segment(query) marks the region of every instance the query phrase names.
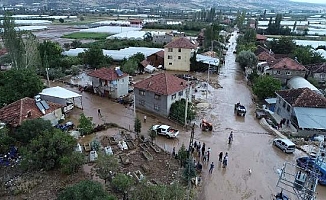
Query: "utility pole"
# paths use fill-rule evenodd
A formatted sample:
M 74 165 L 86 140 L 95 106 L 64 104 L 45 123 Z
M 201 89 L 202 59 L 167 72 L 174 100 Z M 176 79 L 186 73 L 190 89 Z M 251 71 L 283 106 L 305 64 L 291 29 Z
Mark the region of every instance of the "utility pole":
M 136 117 L 136 110 L 135 103 L 136 105 L 135 98 L 135 94 L 133 94 L 133 109 L 134 117 Z
M 187 119 L 188 107 L 189 95 L 190 91 L 190 87 L 188 85 L 189 88 L 186 89 L 186 99 L 185 112 L 184 125 L 187 126 Z
M 49 72 L 48 74 L 49 68 L 45 68 L 47 77 L 47 86 L 50 87 Z
M 190 198 L 190 187 L 191 189 L 190 185 L 191 187 L 190 183 L 191 185 L 190 176 L 190 167 L 192 160 L 190 156 L 190 152 L 191 152 L 193 147 L 194 131 L 195 124 L 193 124 L 191 132 L 189 145 L 188 150 L 187 159 L 188 157 L 188 189 L 187 200 L 191 199 Z
M 210 61 L 209 63 L 208 71 L 207 75 L 207 79 L 206 92 L 206 100 L 208 96 L 208 92 L 209 80 L 210 66 Z

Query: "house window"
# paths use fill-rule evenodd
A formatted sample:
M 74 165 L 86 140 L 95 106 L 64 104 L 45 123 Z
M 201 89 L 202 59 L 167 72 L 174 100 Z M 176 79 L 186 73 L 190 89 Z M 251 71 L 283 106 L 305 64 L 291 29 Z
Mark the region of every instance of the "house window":
M 179 94 L 179 96 L 183 96 L 183 91 L 180 91 Z
M 172 59 L 172 55 L 168 55 L 168 59 Z
M 180 49 L 179 47 L 178 52 L 181 52 L 181 48 Z
M 323 79 L 321 80 L 325 79 L 325 74 L 321 73 L 320 75 L 320 79 Z
M 143 90 L 139 90 L 139 94 L 142 96 L 145 96 L 145 91 Z
M 286 102 L 284 102 L 283 105 L 284 109 L 286 106 Z
M 277 75 L 280 75 L 281 73 L 278 69 L 276 72 Z
M 168 48 L 168 52 L 173 52 L 173 48 Z
M 291 73 L 292 72 L 288 71 L 287 70 L 286 75 L 291 75 Z
M 181 56 L 178 56 L 179 61 L 181 58 Z
M 172 63 L 169 63 L 169 65 L 172 65 Z
M 159 100 L 160 100 L 161 96 L 162 95 L 155 94 L 154 97 L 154 99 Z
M 176 94 L 173 94 L 171 98 L 172 100 L 176 99 Z
M 287 111 L 290 112 L 290 105 L 287 105 Z
M 140 100 L 139 104 L 143 106 L 145 105 L 145 101 L 144 100 Z
M 158 110 L 157 111 L 161 108 L 156 104 L 154 104 L 154 110 Z

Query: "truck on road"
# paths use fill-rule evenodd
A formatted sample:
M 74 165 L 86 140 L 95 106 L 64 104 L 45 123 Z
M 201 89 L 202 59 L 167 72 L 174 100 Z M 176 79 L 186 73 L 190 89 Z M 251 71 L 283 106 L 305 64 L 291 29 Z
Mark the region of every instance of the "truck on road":
M 160 135 L 166 136 L 168 138 L 176 138 L 179 133 L 179 131 L 175 129 L 174 129 L 167 125 L 154 125 L 152 128 L 152 130 L 156 131 L 157 134 Z

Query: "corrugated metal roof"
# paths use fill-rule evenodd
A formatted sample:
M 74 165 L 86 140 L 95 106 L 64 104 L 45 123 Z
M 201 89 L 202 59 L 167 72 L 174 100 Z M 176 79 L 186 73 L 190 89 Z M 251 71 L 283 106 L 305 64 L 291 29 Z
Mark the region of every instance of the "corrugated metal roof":
M 219 64 L 219 60 L 218 58 L 214 58 L 209 56 L 205 56 L 200 54 L 197 54 L 196 57 L 197 62 L 201 62 L 207 64 L 213 65 L 214 66 L 218 66 Z
M 269 104 L 276 104 L 276 100 L 278 99 L 275 98 L 268 98 L 264 100 Z
M 299 127 L 301 128 L 320 129 L 326 129 L 326 108 L 310 108 L 298 107 L 294 107 L 294 111 L 296 115 L 298 122 Z

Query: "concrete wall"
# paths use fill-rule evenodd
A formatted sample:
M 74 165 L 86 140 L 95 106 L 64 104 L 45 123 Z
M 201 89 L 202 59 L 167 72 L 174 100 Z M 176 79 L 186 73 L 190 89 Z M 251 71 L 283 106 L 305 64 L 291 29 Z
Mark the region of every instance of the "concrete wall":
M 270 69 L 266 71 L 266 74 L 268 74 L 274 77 L 275 78 L 279 79 L 282 83 L 282 84 L 286 84 L 288 80 L 295 76 L 299 76 L 304 78 L 306 74 L 306 72 L 304 71 L 300 71 L 284 69 Z
M 275 107 L 275 111 L 280 117 L 285 118 L 289 120 L 291 120 L 291 116 L 293 115 L 293 110 L 292 106 L 285 101 L 279 96 L 277 96 L 276 104 Z
M 98 90 L 103 94 L 107 94 L 112 98 L 117 98 L 128 94 L 129 76 L 127 76 L 120 79 L 118 79 L 115 81 L 109 81 L 101 80 L 98 78 L 92 77 L 92 84 L 94 89 L 94 93 L 98 94 L 99 93 Z
M 192 49 L 188 49 L 170 48 L 165 48 L 164 51 L 164 66 L 166 70 L 183 71 L 190 71 L 190 59 L 192 55 Z M 169 49 L 172 49 L 172 53 L 171 50 L 169 53 Z
M 135 99 L 135 106 L 139 109 L 148 111 L 166 117 L 168 117 L 171 105 L 173 103 L 182 99 L 186 99 L 186 90 L 181 91 L 177 92 L 174 94 L 166 96 L 162 95 L 158 96 L 156 96 L 154 92 L 147 91 L 146 90 L 144 95 L 140 95 L 140 90 L 137 88 L 134 89 Z M 189 102 L 191 102 L 191 92 L 190 90 L 189 97 Z

